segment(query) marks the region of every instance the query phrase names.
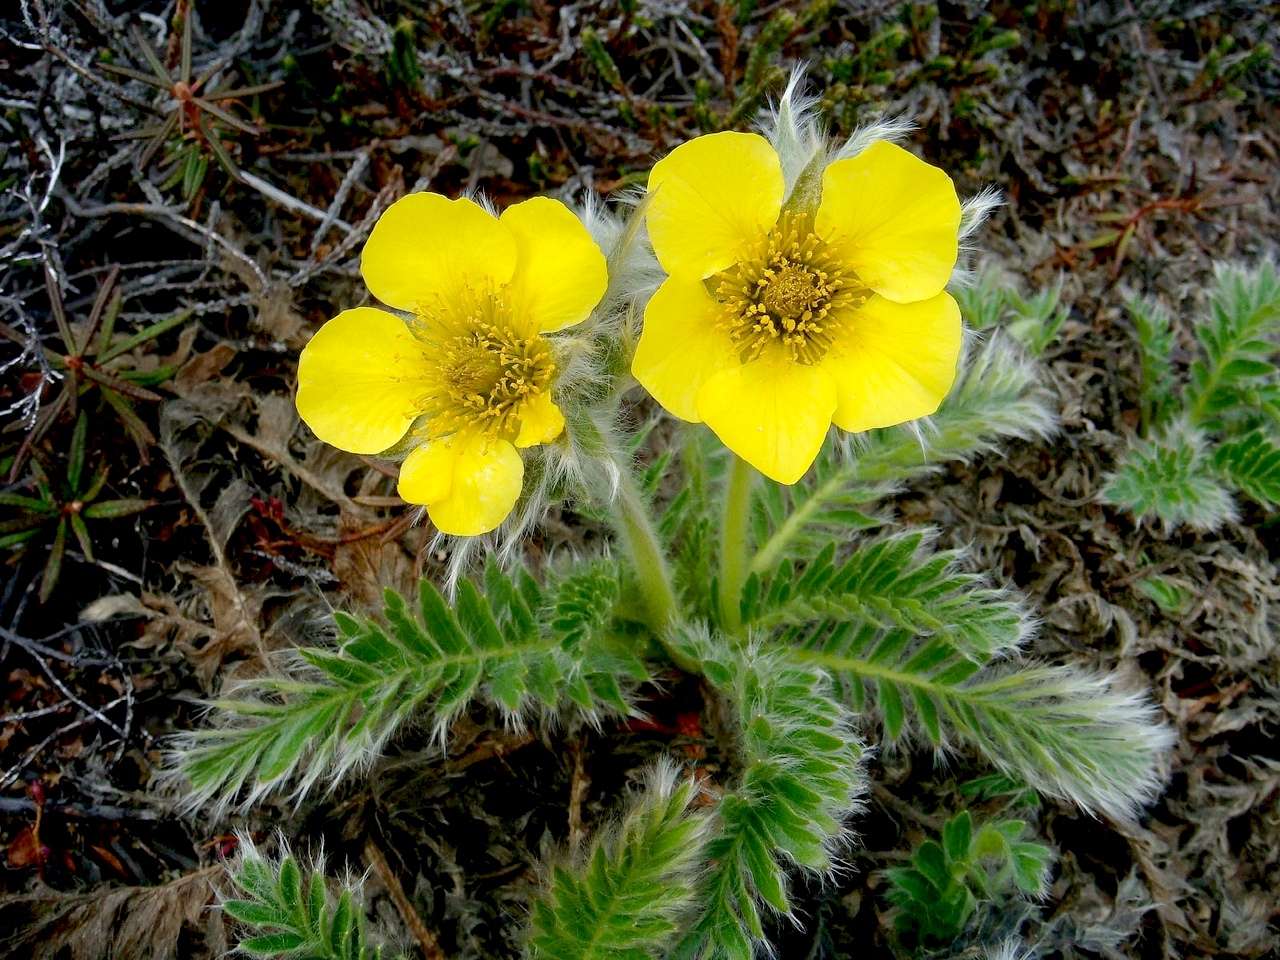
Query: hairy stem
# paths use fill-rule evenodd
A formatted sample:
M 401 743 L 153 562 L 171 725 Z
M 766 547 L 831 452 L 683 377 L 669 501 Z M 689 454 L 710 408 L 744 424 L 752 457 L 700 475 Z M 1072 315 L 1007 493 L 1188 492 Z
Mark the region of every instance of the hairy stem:
M 666 559 L 647 505 L 629 469 L 624 468 L 619 471 L 620 477 L 617 496 L 613 502 L 616 529 L 633 565 L 648 617 L 648 625 L 672 662 L 682 670 L 697 675 L 701 673 L 700 665 L 668 641 L 668 629 L 679 614 Z
M 732 460 L 725 490 L 724 511 L 722 515 L 719 590 L 719 603 L 722 620 L 726 632 L 734 633 L 741 628 L 740 599 L 746 576 L 752 488 L 756 475 L 754 468 L 735 455 Z
M 809 497 L 792 511 L 758 551 L 750 567 L 750 572 L 762 577 L 776 567 L 789 543 L 803 531 L 829 500 L 842 492 L 849 479 L 850 471 L 841 470 L 828 479 Z

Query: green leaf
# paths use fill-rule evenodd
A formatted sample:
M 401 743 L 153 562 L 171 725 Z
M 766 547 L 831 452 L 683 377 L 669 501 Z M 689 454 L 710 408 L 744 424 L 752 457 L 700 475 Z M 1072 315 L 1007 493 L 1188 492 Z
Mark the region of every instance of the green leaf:
M 69 514 L 71 528 L 75 535 L 86 560 L 90 563 L 94 563 L 93 544 L 83 517 L 76 513 Z
M 980 576 L 961 571 L 962 554 L 955 551 L 932 553 L 928 550 L 930 531 L 914 531 L 885 537 L 859 545 L 848 559 L 836 566 L 831 544 L 808 563 L 802 576 L 796 580 L 786 565 L 764 581 L 759 599 L 746 622 L 757 630 L 777 630 L 783 639 L 796 639 L 813 631 L 828 632 L 837 624 L 848 624 L 853 630 L 885 630 L 880 644 L 907 644 L 913 637 L 934 637 L 940 643 L 918 652 L 924 660 L 949 658 L 956 649 L 977 662 L 1020 645 L 1028 630 L 1028 618 L 1023 603 L 1010 592 L 987 587 Z M 867 654 L 870 662 L 895 654 L 889 645 Z M 928 669 L 929 663 L 921 662 L 912 669 Z
M 252 956 L 257 956 L 274 958 L 297 951 L 307 943 L 307 939 L 303 935 L 294 933 L 279 933 L 254 937 L 243 940 L 238 944 L 239 948 Z
M 439 732 L 477 697 L 513 715 L 534 708 L 561 710 L 569 703 L 593 715 L 628 712 L 631 685 L 648 679 L 646 666 L 632 654 L 612 649 L 611 597 L 617 597 L 617 577 L 594 565 L 576 569 L 545 594 L 520 570 L 510 579 L 494 567 L 484 577 L 495 598 L 486 598 L 471 582 L 460 583 L 457 608 L 450 608 L 434 585 L 424 582 L 419 588 L 420 623 L 399 593 L 386 592 L 385 626 L 344 615 L 335 618 L 345 641 L 340 649 L 301 648 L 297 656 L 320 673 L 302 678 L 263 678 L 240 687 L 236 696 L 215 705 L 230 722 L 193 734 L 182 754 L 182 767 L 190 782 L 190 795 L 201 800 L 220 799 L 291 786 L 299 797 L 323 781 L 335 782 L 370 759 L 406 722 L 424 719 Z
M 194 313 L 190 309 L 151 324 L 128 337 L 110 346 L 104 351 L 100 351 L 96 358 L 97 362 L 101 364 L 130 351 L 140 345 L 156 338 L 188 321 Z
M 1130 299 L 1126 304 L 1130 317 L 1134 323 L 1141 351 L 1141 364 L 1142 423 L 1145 434 L 1169 423 L 1175 408 L 1174 386 L 1175 382 L 1173 363 L 1174 337 L 1173 323 L 1169 314 L 1153 299 L 1141 297 Z
M 155 505 L 154 501 L 135 498 L 121 499 L 95 502 L 86 505 L 82 512 L 84 517 L 91 519 L 112 519 L 132 515 L 143 511 Z
M 1273 360 L 1280 331 L 1280 273 L 1274 263 L 1265 260 L 1252 270 L 1225 264 L 1215 264 L 1215 284 L 1211 293 L 1209 317 L 1198 324 L 1195 331 L 1204 359 L 1193 364 L 1186 397 L 1190 423 L 1214 430 L 1253 413 L 1248 395 L 1258 380 L 1274 380 L 1278 372 Z
M 898 908 L 894 920 L 897 931 L 909 932 L 925 947 L 951 945 L 968 930 L 988 928 L 974 913 L 980 907 L 994 917 L 1009 913 L 1010 905 L 1026 897 L 1039 897 L 1053 857 L 1051 850 L 1037 843 L 1017 840 L 1025 830 L 1022 821 L 993 821 L 983 824 L 974 835 L 971 815 L 965 810 L 942 824 L 942 843 L 926 838 L 911 854 L 912 868 L 896 868 L 885 871 L 888 887 L 885 898 Z
M 763 936 L 761 911 L 790 912 L 786 864 L 794 863 L 819 872 L 831 869 L 830 851 L 855 800 L 865 785 L 860 743 L 851 726 L 849 714 L 834 700 L 827 677 L 782 652 L 753 646 L 743 648 L 719 638 L 693 634 L 685 638 L 687 647 L 726 702 L 730 730 L 739 738 L 742 775 L 725 793 L 718 809 L 718 831 L 709 849 L 713 862 L 694 921 L 674 956 L 704 957 L 748 955 Z
M 39 593 L 39 601 L 43 603 L 47 602 L 58 582 L 63 562 L 68 524 L 66 515 L 59 518 L 52 547 L 44 568 Z
M 221 905 L 223 911 L 232 918 L 243 923 L 256 926 L 287 926 L 289 921 L 288 917 L 273 907 L 268 905 L 249 901 L 231 900 L 225 900 Z
M 762 577 L 772 574 L 785 557 L 808 559 L 834 540 L 842 543 L 853 530 L 882 525 L 886 520 L 867 508 L 896 490 L 903 480 L 937 471 L 943 464 L 997 450 L 1002 439 L 1048 437 L 1056 428 L 1055 401 L 1046 388 L 1040 370 L 1008 336 L 995 333 L 966 354 L 956 384 L 926 426 L 914 431 L 898 428 L 874 430 L 862 435 L 856 453 L 842 456 L 836 444 L 826 444 L 806 477 L 789 489 L 759 483 L 759 508 L 764 517 L 756 538 L 760 546 L 749 570 Z
M 826 670 L 849 687 L 865 688 L 880 697 L 888 735 L 899 721 L 897 711 L 926 696 L 938 715 L 941 738 L 933 740 L 940 745 L 955 738 L 980 751 L 1000 772 L 1023 781 L 1041 793 L 1069 800 L 1088 811 L 1129 816 L 1151 797 L 1158 787 L 1157 759 L 1171 741 L 1171 732 L 1157 723 L 1154 709 L 1142 699 L 1113 691 L 1109 680 L 1070 667 L 1033 664 L 975 664 L 954 651 L 950 661 L 919 670 L 907 668 L 914 656 L 909 645 L 896 662 L 871 664 L 867 661 L 868 638 L 846 632 L 815 633 L 796 655 Z M 932 724 L 924 723 L 922 732 L 933 737 Z
M 673 767 L 661 765 L 648 774 L 644 792 L 633 801 L 619 827 L 597 834 L 585 855 L 571 864 L 556 867 L 533 905 L 528 946 L 533 960 L 610 960 L 633 957 L 642 960 L 661 954 L 676 936 L 695 899 L 704 858 L 708 821 L 706 813 L 692 809 L 700 790 L 694 780 L 678 781 Z
M 1268 509 L 1275 509 L 1280 503 L 1280 440 L 1260 429 L 1221 444 L 1213 454 L 1213 466 L 1227 482 L 1245 495 Z
M 66 478 L 68 489 L 72 491 L 78 491 L 85 458 L 88 423 L 87 415 L 82 409 L 78 416 L 68 450 L 68 464 Z
M 1229 491 L 1213 468 L 1204 434 L 1184 423 L 1175 423 L 1155 438 L 1136 440 L 1125 454 L 1116 472 L 1109 477 L 1100 495 L 1106 502 L 1134 513 L 1138 518 L 1159 520 L 1167 530 L 1186 524 L 1197 530 L 1212 531 L 1236 517 L 1236 510 Z

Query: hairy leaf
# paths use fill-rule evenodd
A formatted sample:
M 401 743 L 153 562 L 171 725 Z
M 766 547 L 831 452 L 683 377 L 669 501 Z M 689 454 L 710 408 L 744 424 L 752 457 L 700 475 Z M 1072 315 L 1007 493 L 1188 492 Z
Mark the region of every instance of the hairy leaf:
M 528 950 L 535 960 L 646 960 L 663 956 L 666 946 L 675 937 L 694 900 L 698 874 L 703 865 L 708 817 L 691 809 L 700 791 L 695 780 L 678 781 L 675 768 L 663 764 L 649 775 L 644 792 L 634 802 L 619 827 L 597 836 L 580 861 L 554 870 L 533 906 Z
M 860 742 L 850 726 L 848 714 L 832 696 L 828 677 L 811 665 L 797 661 L 786 652 L 735 646 L 714 637 L 692 636 L 687 639 L 688 653 L 702 662 L 706 676 L 725 699 L 740 745 L 740 774 L 718 807 L 717 829 L 707 849 L 713 864 L 701 888 L 702 897 L 692 927 L 671 956 L 682 958 L 750 958 L 763 937 L 762 911 L 790 914 L 787 865 L 823 872 L 831 870 L 836 846 L 844 832 L 843 818 L 851 812 L 865 786 Z
M 997 332 L 973 349 L 953 390 L 936 413 L 914 430 L 895 428 L 872 431 L 855 439 L 851 450 L 841 453 L 828 443 L 805 478 L 790 488 L 762 484 L 756 539 L 760 546 L 752 570 L 761 576 L 785 558 L 810 556 L 835 537 L 847 537 L 850 530 L 880 525 L 885 520 L 867 507 L 893 492 L 901 481 L 934 471 L 947 461 L 969 459 L 995 449 L 1000 439 L 1045 437 L 1056 429 L 1056 418 L 1036 367 L 1008 337 Z
M 986 587 L 982 577 L 959 569 L 960 552 L 928 552 L 929 532 L 919 530 L 881 538 L 859 546 L 843 564 L 835 561 L 835 545 L 830 543 L 796 575 L 788 561 L 764 581 L 748 582 L 742 601 L 742 621 L 762 631 L 777 631 L 788 641 L 806 635 L 819 622 L 827 630 L 835 623 L 882 628 L 901 627 L 920 637 L 938 637 L 975 660 L 985 660 L 995 653 L 1019 646 L 1028 632 L 1028 616 L 1022 603 L 1007 591 Z
M 1214 453 L 1213 464 L 1219 474 L 1230 484 L 1251 499 L 1273 510 L 1280 502 L 1280 440 L 1262 430 L 1256 430 L 1221 444 Z
M 305 871 L 286 849 L 282 860 L 271 861 L 252 843 L 242 837 L 239 858 L 229 866 L 231 879 L 243 897 L 223 900 L 222 910 L 249 933 L 238 942 L 240 952 L 256 958 L 311 958 L 315 960 L 363 960 L 382 957 L 382 946 L 370 946 L 359 901 L 359 883 L 350 879 L 335 898 L 329 891 L 322 862 Z
M 1001 662 L 979 665 L 939 638 L 920 640 L 901 628 L 882 630 L 868 624 L 834 623 L 806 638 L 796 655 L 830 671 L 842 684 L 849 701 L 860 710 L 869 695 L 880 707 L 887 739 L 899 736 L 908 718 L 914 718 L 924 739 L 941 747 L 958 740 L 982 753 L 997 769 L 1042 793 L 1070 801 L 1091 812 L 1122 816 L 1132 814 L 1158 790 L 1157 757 L 1171 742 L 1171 732 L 1158 724 L 1155 711 L 1144 698 L 1115 691 L 1110 679 L 1069 666 Z
M 1192 422 L 1214 430 L 1242 417 L 1252 417 L 1256 411 L 1256 399 L 1249 394 L 1259 383 L 1274 382 L 1278 372 L 1273 360 L 1280 331 L 1280 273 L 1274 263 L 1264 261 L 1252 270 L 1225 264 L 1215 264 L 1215 286 L 1211 294 L 1209 317 L 1195 328 L 1204 357 L 1192 364 L 1187 394 L 1187 404 Z
M 1199 530 L 1210 531 L 1235 518 L 1236 510 L 1230 493 L 1215 470 L 1207 452 L 1207 440 L 1201 432 L 1183 423 L 1178 423 L 1154 438 L 1136 440 L 1124 456 L 1116 472 L 1111 475 L 1101 493 L 1102 499 L 1146 519 L 1158 519 L 1167 530 L 1185 524 Z
M 342 613 L 334 614 L 344 640 L 339 648 L 304 648 L 296 652 L 301 662 L 290 676 L 257 678 L 213 706 L 228 723 L 191 734 L 176 755 L 179 771 L 190 781 L 189 802 L 228 804 L 239 793 L 244 804 L 291 783 L 300 799 L 323 779 L 333 783 L 370 760 L 409 719 L 425 715 L 438 738 L 470 701 L 479 698 L 515 716 L 538 708 L 552 710 L 570 703 L 589 713 L 629 711 L 624 685 L 648 677 L 644 663 L 613 637 L 612 605 L 617 596 L 617 576 L 598 566 L 567 577 L 546 594 L 523 570 L 508 578 L 492 563 L 486 573 L 487 597 L 466 579 L 459 584 L 457 602 L 452 608 L 431 583 L 421 582 L 416 612 L 397 592 L 387 590 L 383 622 L 360 620 Z

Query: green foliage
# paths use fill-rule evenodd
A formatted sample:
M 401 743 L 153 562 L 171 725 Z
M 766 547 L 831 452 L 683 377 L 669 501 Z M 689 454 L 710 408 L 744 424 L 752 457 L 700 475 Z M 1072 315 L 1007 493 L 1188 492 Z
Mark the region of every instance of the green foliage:
M 1056 340 L 1068 315 L 1068 310 L 1061 305 L 1062 277 L 1051 286 L 1027 297 L 1021 295 L 996 272 L 986 272 L 971 286 L 959 286 L 953 291 L 962 314 L 971 327 L 978 331 L 1002 329 L 1034 356 L 1039 356 Z
M 94 471 L 85 472 L 87 445 L 88 418 L 81 409 L 71 440 L 66 471 L 60 476 L 50 474 L 37 458 L 30 463 L 35 497 L 7 491 L 0 492 L 0 506 L 14 510 L 17 515 L 0 521 L 0 549 L 18 549 L 26 547 L 43 529 L 54 529 L 50 553 L 43 570 L 39 598 L 41 603 L 47 602 L 60 577 L 69 531 L 74 535 L 86 560 L 94 562 L 93 538 L 89 522 L 123 517 L 138 513 L 153 505 L 152 501 L 135 498 L 99 500 L 107 479 L 107 465 L 101 462 Z
M 114 267 L 101 283 L 88 316 L 75 330 L 65 311 L 61 286 L 56 276 L 46 267 L 45 284 L 53 319 L 63 350 L 40 345 L 43 362 L 60 377 L 61 386 L 54 398 L 43 406 L 13 461 L 8 480 L 15 482 L 31 451 L 65 413 L 74 418 L 92 390 L 97 389 L 106 405 L 110 407 L 137 445 L 141 459 L 146 462 L 148 448 L 157 441 L 134 407 L 135 401 L 159 401 L 162 397 L 148 388 L 169 379 L 177 369 L 169 367 L 143 373 L 128 366 L 129 355 L 136 349 L 185 322 L 191 315 L 187 311 L 154 323 L 118 340 L 115 328 L 124 301 L 116 285 L 119 269 Z M 0 335 L 26 349 L 26 339 L 17 331 L 0 321 Z
M 1224 442 L 1213 453 L 1212 466 L 1219 476 L 1241 493 L 1267 508 L 1274 510 L 1280 503 L 1280 441 L 1275 434 L 1259 429 Z
M 1166 432 L 1151 438 L 1134 440 L 1117 470 L 1109 479 L 1101 495 L 1110 503 L 1142 517 L 1159 518 L 1167 529 L 1185 524 L 1197 530 L 1210 531 L 1238 515 L 1230 491 L 1214 468 L 1205 433 L 1184 424 L 1177 424 Z
M 201 76 L 193 76 L 192 16 L 181 17 L 180 65 L 176 78 L 144 36 L 136 29 L 131 32 L 131 51 L 141 54 L 149 70 L 142 71 L 108 62 L 98 63 L 99 67 L 124 78 L 141 82 L 164 93 L 166 97 L 155 111 L 161 119 L 159 123 L 139 128 L 124 136 L 146 140 L 137 160 L 140 168 L 146 168 L 161 149 L 165 149 L 164 165 L 168 166 L 162 189 L 168 189 L 181 184 L 184 198 L 193 201 L 203 185 L 212 160 L 233 179 L 240 179 L 242 174 L 222 140 L 229 130 L 251 135 L 262 133 L 261 126 L 243 121 L 224 106 L 228 101 L 257 96 L 281 86 L 278 82 L 234 88 L 226 87 L 204 90 L 205 86 L 225 64 L 219 60 Z
M 873 431 L 857 439 L 860 447 L 843 455 L 827 446 L 819 455 L 815 465 L 801 481 L 790 487 L 765 483 L 758 494 L 759 511 L 755 520 L 755 538 L 759 546 L 751 570 L 761 577 L 787 557 L 808 559 L 834 539 L 839 543 L 853 531 L 873 527 L 885 521 L 867 508 L 895 491 L 902 481 L 937 470 L 941 464 L 958 459 L 967 460 L 996 449 L 1000 441 L 1011 438 L 1030 439 L 1049 435 L 1055 428 L 1055 417 L 1036 368 L 1008 338 L 996 332 L 968 354 L 957 383 L 940 408 L 917 433 L 895 428 Z
M 966 810 L 947 821 L 942 827 L 941 842 L 928 839 L 911 853 L 911 866 L 886 870 L 890 886 L 886 898 L 899 908 L 894 922 L 899 932 L 915 939 L 920 945 L 935 947 L 950 944 L 963 932 L 981 903 L 1018 897 L 1041 898 L 1053 860 L 1051 849 L 1036 842 L 1024 840 L 1025 824 L 1019 820 L 1001 820 L 984 823 L 977 831 L 970 815 Z
M 716 829 L 707 848 L 712 864 L 700 887 L 701 900 L 691 928 L 671 956 L 675 958 L 751 958 L 763 939 L 762 912 L 791 913 L 787 874 L 788 864 L 815 871 L 830 871 L 835 847 L 844 834 L 843 818 L 849 815 L 865 786 L 860 743 L 851 727 L 848 714 L 832 696 L 829 680 L 822 672 L 779 651 L 768 651 L 758 646 L 740 647 L 707 635 L 690 635 L 685 642 L 688 654 L 700 661 L 707 679 L 723 697 L 738 744 L 738 776 L 717 807 Z
M 329 892 L 322 867 L 305 871 L 290 854 L 278 863 L 268 860 L 254 845 L 242 840 L 240 857 L 230 868 L 230 878 L 244 898 L 224 900 L 221 905 L 225 914 L 253 932 L 239 941 L 237 950 L 252 957 L 288 960 L 361 960 L 382 958 L 382 946 L 371 947 L 366 933 L 362 907 L 358 898 L 359 883 L 348 883 L 335 899 Z
M 533 906 L 529 940 L 529 954 L 536 960 L 640 960 L 663 955 L 693 906 L 698 875 L 704 864 L 708 816 L 691 810 L 700 790 L 693 779 L 678 783 L 675 768 L 662 764 L 649 776 L 645 791 L 633 803 L 619 826 L 599 832 L 585 855 L 578 862 L 554 868 Z
M 941 636 L 921 637 L 905 627 L 884 628 L 872 622 L 834 618 L 811 625 L 797 654 L 828 671 L 839 680 L 854 711 L 861 711 L 869 697 L 878 705 L 886 740 L 900 737 L 911 719 L 923 740 L 941 748 L 958 741 L 980 752 L 999 770 L 1042 793 L 1068 800 L 1088 811 L 1124 817 L 1148 800 L 1158 787 L 1153 759 L 1169 742 L 1169 733 L 1156 725 L 1153 709 L 1139 698 L 1112 690 L 1110 680 L 1070 667 L 1002 661 L 976 661 Z
M 960 552 L 928 552 L 929 532 L 918 530 L 884 537 L 860 545 L 846 560 L 838 563 L 833 542 L 797 572 L 787 560 L 764 582 L 751 575 L 742 598 L 742 622 L 761 631 L 770 631 L 789 643 L 799 641 L 815 630 L 830 631 L 839 625 L 848 629 L 900 630 L 909 636 L 934 639 L 980 663 L 995 654 L 1020 646 L 1028 631 L 1027 615 L 1020 600 L 1005 591 L 984 586 L 983 577 L 960 570 Z
M 1173 618 L 1182 618 L 1193 608 L 1195 597 L 1191 590 L 1169 577 L 1150 576 L 1135 582 L 1135 588 L 1145 596 L 1152 600 L 1164 615 Z
M 593 65 L 600 76 L 614 91 L 625 94 L 626 87 L 618 67 L 602 40 L 592 27 L 587 26 L 582 29 L 580 36 L 583 52 Z
M 1174 408 L 1174 369 L 1173 356 L 1175 340 L 1172 317 L 1155 301 L 1145 297 L 1135 297 L 1128 302 L 1127 309 L 1134 324 L 1141 350 L 1142 425 L 1149 430 L 1154 424 L 1168 422 Z
M 1132 442 L 1102 491 L 1102 499 L 1143 519 L 1159 520 L 1168 530 L 1182 525 L 1209 532 L 1238 516 L 1232 493 L 1239 493 L 1271 511 L 1280 503 L 1280 369 L 1274 359 L 1280 344 L 1280 273 L 1274 263 L 1265 261 L 1252 270 L 1222 264 L 1215 266 L 1215 285 L 1209 296 L 1208 315 L 1193 327 L 1197 351 L 1181 383 L 1173 361 L 1176 332 L 1173 319 L 1152 300 L 1137 298 L 1128 303 L 1142 355 L 1141 408 L 1144 435 Z
M 214 705 L 239 722 L 198 732 L 180 753 L 181 771 L 188 779 L 193 802 L 227 801 L 246 790 L 245 803 L 292 782 L 299 798 L 323 779 L 334 782 L 372 758 L 405 723 L 423 716 L 438 738 L 468 704 L 478 698 L 515 718 L 537 709 L 550 711 L 573 706 L 589 714 L 629 712 L 625 686 L 648 678 L 647 666 L 618 637 L 610 606 L 617 596 L 617 579 L 596 566 L 566 577 L 545 592 L 522 570 L 508 577 L 491 561 L 485 573 L 486 596 L 469 579 L 459 582 L 456 601 L 451 607 L 431 583 L 421 582 L 416 612 L 397 592 L 387 591 L 383 623 L 334 614 L 343 639 L 339 649 L 303 648 L 297 654 L 309 669 L 284 678 L 262 677 Z
M 1211 431 L 1252 419 L 1257 407 L 1263 406 L 1276 424 L 1276 413 L 1280 406 L 1280 382 L 1273 358 L 1280 345 L 1280 273 L 1274 263 L 1264 262 L 1252 272 L 1220 264 L 1215 270 L 1216 286 L 1209 297 L 1209 316 L 1195 326 L 1195 334 L 1203 356 L 1191 364 L 1185 398 L 1191 422 Z

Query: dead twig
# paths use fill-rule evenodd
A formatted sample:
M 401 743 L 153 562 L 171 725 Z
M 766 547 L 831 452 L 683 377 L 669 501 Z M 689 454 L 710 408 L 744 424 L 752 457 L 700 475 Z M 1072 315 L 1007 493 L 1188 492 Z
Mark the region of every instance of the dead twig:
M 402 919 L 413 934 L 426 960 L 447 960 L 447 956 L 441 949 L 435 936 L 427 927 L 405 893 L 403 887 L 380 849 L 372 839 L 367 839 L 363 851 L 365 861 L 386 887 Z
M 583 821 L 582 813 L 591 781 L 586 769 L 586 747 L 585 738 L 578 738 L 570 747 L 573 762 L 568 811 L 568 821 L 569 843 L 571 850 L 577 851 L 586 838 L 587 831 Z

